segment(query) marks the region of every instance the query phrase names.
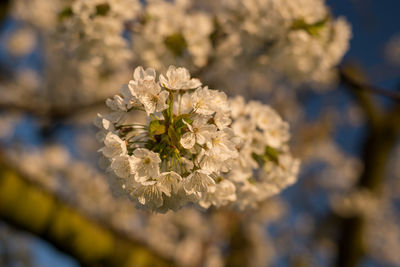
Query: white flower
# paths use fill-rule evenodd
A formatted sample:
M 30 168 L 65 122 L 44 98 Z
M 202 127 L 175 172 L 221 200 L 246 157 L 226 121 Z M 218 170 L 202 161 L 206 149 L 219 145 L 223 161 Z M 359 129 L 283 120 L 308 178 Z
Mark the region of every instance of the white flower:
M 220 183 L 216 184 L 210 186 L 208 192 L 205 193 L 199 203 L 203 208 L 208 208 L 212 205 L 214 205 L 218 207 L 226 205 L 230 202 L 232 202 L 236 200 L 236 192 L 235 194 L 236 189 L 234 184 L 228 180 L 224 179 Z
M 173 90 L 181 90 L 194 89 L 200 86 L 201 86 L 201 82 L 197 79 L 193 78 L 191 79 L 189 73 L 187 69 L 182 67 L 176 68 L 175 66 L 171 65 L 169 67 L 165 77 L 161 74 L 159 80 L 160 78 L 160 81 L 161 85 L 168 89 Z
M 169 194 L 165 189 L 164 187 L 159 185 L 156 181 L 148 181 L 150 182 L 145 182 L 139 185 L 135 191 L 133 192 L 133 196 L 137 198 L 139 203 L 143 205 L 152 209 L 160 208 L 163 204 L 163 193 L 169 196 Z
M 206 154 L 206 150 L 202 150 L 202 151 L 199 156 L 198 156 L 200 160 L 199 164 L 202 170 L 204 170 L 210 173 L 214 172 L 218 172 L 220 171 L 225 158 L 221 158 L 218 154 L 219 153 L 213 153 L 213 151 L 208 151 Z
M 194 93 L 191 96 L 191 101 L 192 107 L 195 111 L 197 113 L 203 115 L 211 115 L 215 112 L 215 108 L 216 108 L 212 103 L 212 97 L 208 88 L 209 87 L 201 87 L 197 89 L 196 89 Z
M 229 109 L 226 93 L 215 90 L 211 90 L 207 87 L 200 87 L 194 91 L 194 92 L 191 96 L 191 100 L 187 102 L 192 103 L 192 107 L 196 113 L 203 115 L 211 115 L 216 112 L 220 112 L 225 113 L 230 110 Z
M 238 96 L 234 98 L 229 100 L 229 105 L 231 114 L 234 119 L 238 118 L 240 116 L 244 116 L 246 113 L 246 104 L 244 99 L 242 96 Z
M 254 122 L 253 124 L 253 121 L 248 119 L 245 117 L 240 117 L 232 123 L 232 129 L 234 130 L 235 134 L 242 138 L 244 141 L 249 142 L 249 140 L 254 132 L 256 131 L 256 126 Z
M 255 121 L 258 127 L 259 127 L 264 130 L 268 129 L 273 127 L 282 121 L 282 120 L 275 110 L 268 106 L 261 106 L 259 107 L 254 109 L 252 113 L 254 114 Z M 260 102 L 255 102 L 258 103 Z
M 149 75 L 143 76 L 145 78 L 129 82 L 129 85 L 132 95 L 138 99 L 143 105 L 145 110 L 148 115 L 155 112 L 159 112 L 164 110 L 168 108 L 168 105 L 166 103 L 169 93 L 168 91 L 162 90 L 158 83 L 156 83 L 153 76 Z M 140 75 L 146 75 L 143 73 L 135 75 L 141 77 Z
M 127 110 L 126 105 L 124 100 L 121 96 L 117 95 L 115 95 L 113 99 L 110 99 L 110 98 L 106 100 L 106 105 L 111 109 L 115 111 L 117 111 L 121 110 L 125 111 Z
M 150 90 L 143 94 L 139 97 L 140 102 L 143 104 L 147 114 L 150 114 L 156 112 L 160 112 L 168 108 L 168 105 L 166 104 L 166 100 L 168 97 L 169 93 L 166 91 L 161 91 L 161 88 L 157 85 L 158 86 L 150 87 L 154 90 Z
M 222 160 L 224 160 L 237 157 L 237 153 L 236 146 L 232 139 L 234 136 L 234 134 L 232 130 L 228 128 L 226 128 L 222 131 L 218 131 L 213 134 L 211 138 L 207 143 L 208 151 L 207 149 L 206 154 L 210 155 L 211 154 L 216 155 Z
M 181 138 L 180 142 L 185 149 L 190 149 L 195 145 L 193 144 L 197 143 L 201 145 L 205 144 L 216 130 L 215 126 L 207 123 L 208 118 L 207 117 L 199 116 L 194 116 L 192 125 L 188 124 L 187 122 L 183 120 L 183 122 L 187 125 L 189 132 L 185 133 Z
M 188 92 L 186 92 L 182 95 L 179 95 L 179 99 L 176 100 L 176 105 L 174 105 L 174 113 L 179 115 L 182 114 L 187 114 L 191 112 L 194 108 L 195 104 L 194 106 L 192 99 L 192 94 Z
M 214 117 L 214 122 L 218 128 L 218 129 L 222 130 L 226 128 L 230 125 L 232 121 L 228 112 L 217 112 Z
M 121 111 L 117 111 L 105 115 L 97 114 L 97 116 L 94 121 L 94 124 L 100 129 L 112 132 L 115 131 L 115 125 L 119 123 L 125 119 L 126 113 L 127 112 Z
M 216 113 L 225 113 L 229 111 L 229 106 L 228 104 L 227 95 L 223 92 L 216 90 L 208 90 L 208 99 L 206 100 L 210 101 L 209 104 L 211 107 L 212 105 Z
M 256 131 L 252 133 L 250 141 L 250 144 L 249 144 L 254 153 L 259 154 L 263 154 L 265 150 L 266 144 L 267 146 L 267 141 L 265 137 L 265 133 L 263 133 L 259 131 Z
M 259 196 L 260 194 L 261 188 L 254 184 L 252 184 L 247 181 L 246 181 L 239 187 L 237 187 L 237 198 L 238 200 L 236 204 L 240 210 L 244 210 L 244 209 L 249 207 L 252 208 L 257 207 L 257 204 L 259 200 Z
M 182 178 L 179 174 L 173 171 L 169 172 L 167 172 L 161 173 L 158 179 L 159 184 L 164 187 L 166 192 L 170 193 L 172 192 L 177 193 L 179 188 L 179 183 L 181 182 Z
M 282 121 L 275 126 L 275 128 L 271 128 L 265 131 L 265 137 L 266 143 L 270 146 L 274 148 L 277 148 L 281 146 L 289 140 L 290 136 L 289 131 L 289 127 L 288 123 Z
M 129 84 L 123 84 L 120 89 L 120 93 L 121 93 L 123 97 L 124 105 L 126 106 L 125 110 L 127 110 L 133 107 L 138 107 L 142 106 L 142 105 L 138 99 L 133 95 L 133 91 L 130 87 Z
M 296 181 L 297 175 L 299 171 L 300 166 L 300 162 L 298 159 L 294 159 L 290 154 L 283 154 L 279 156 L 279 165 L 274 164 L 270 162 L 267 163 L 262 170 L 264 176 L 264 180 L 269 182 L 270 184 L 274 184 L 279 190 L 279 191 L 294 183 Z
M 159 164 L 161 161 L 158 154 L 154 152 L 144 148 L 139 148 L 134 151 L 132 157 L 133 165 L 133 170 L 135 173 L 138 181 L 142 180 L 146 180 L 150 178 L 155 179 L 159 176 L 160 171 Z
M 140 66 L 136 68 L 135 67 L 134 74 L 133 73 L 134 80 L 129 82 L 132 83 L 133 83 L 145 80 L 155 80 L 156 78 L 156 73 L 154 69 L 152 68 L 147 68 L 146 70 L 142 69 L 144 68 Z
M 118 135 L 111 133 L 113 132 L 109 132 L 106 136 L 104 142 L 105 146 L 101 150 L 104 156 L 111 158 L 121 155 L 125 154 L 127 151 L 126 145 L 124 141 L 120 139 Z
M 121 155 L 114 158 L 111 164 L 111 168 L 118 177 L 127 179 L 128 178 L 132 176 L 133 176 L 133 170 L 134 166 L 133 161 L 131 157 L 127 155 Z
M 109 131 L 113 131 L 114 130 L 114 126 L 110 120 L 106 118 L 103 115 L 99 114 L 98 113 L 94 121 L 95 126 L 99 128 L 100 129 Z
M 209 186 L 215 184 L 215 181 L 209 176 L 208 172 L 207 172 L 203 170 L 196 170 L 187 177 L 184 180 L 184 182 L 183 187 L 187 194 L 195 194 L 203 192 L 207 192 Z

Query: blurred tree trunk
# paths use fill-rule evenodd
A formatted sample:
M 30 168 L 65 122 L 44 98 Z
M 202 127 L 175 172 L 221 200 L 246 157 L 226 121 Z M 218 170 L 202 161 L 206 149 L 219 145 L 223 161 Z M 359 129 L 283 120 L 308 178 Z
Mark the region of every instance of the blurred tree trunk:
M 363 110 L 367 119 L 367 136 L 364 142 L 362 154 L 362 160 L 364 168 L 358 180 L 357 189 L 366 189 L 377 196 L 379 196 L 383 186 L 387 164 L 390 156 L 400 135 L 400 101 L 398 101 L 391 107 L 387 110 L 383 107 L 379 107 L 377 101 L 374 100 L 369 92 L 373 91 L 364 84 L 366 80 L 359 69 L 355 66 L 347 66 L 341 70 L 341 79 L 344 85 L 349 88 Z M 345 218 L 341 218 L 340 223 L 341 227 L 338 247 L 337 266 L 344 267 L 350 267 L 357 266 L 360 262 L 365 252 L 365 246 L 364 239 L 366 223 L 366 218 L 361 215 Z
M 9 9 L 11 1 L 9 0 L 0 0 L 0 26 L 1 26 L 3 22 L 5 17 L 7 16 Z
M 21 175 L 3 163 L 0 163 L 0 219 L 14 226 L 31 233 L 49 242 L 62 251 L 72 256 L 83 266 L 173 266 L 172 261 L 164 258 L 142 244 L 133 242 L 115 233 L 110 229 L 84 216 L 49 193 L 44 191 L 40 187 L 29 182 Z
M 244 224 L 245 220 L 243 214 L 239 214 L 234 212 L 228 212 L 227 215 L 229 219 L 228 227 L 229 239 L 229 248 L 230 246 L 229 252 L 226 259 L 225 267 L 237 267 L 248 266 L 249 259 L 252 249 L 252 245 L 246 232 L 244 228 L 245 226 Z

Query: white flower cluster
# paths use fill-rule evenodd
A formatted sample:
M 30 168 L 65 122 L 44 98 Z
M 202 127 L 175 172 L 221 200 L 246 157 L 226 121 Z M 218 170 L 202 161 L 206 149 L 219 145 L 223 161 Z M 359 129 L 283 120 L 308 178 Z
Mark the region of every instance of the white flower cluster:
M 59 0 L 50 1 L 36 0 L 16 0 L 11 2 L 11 12 L 14 17 L 20 20 L 29 22 L 28 24 L 34 25 L 42 29 L 51 30 L 57 22 L 57 14 L 59 9 L 65 4 Z
M 259 201 L 294 182 L 299 164 L 289 156 L 284 145 L 288 139 L 288 127 L 273 110 L 258 103 L 250 103 L 246 110 L 252 113 L 251 120 L 259 120 L 252 135 L 241 134 L 241 120 L 236 109 L 234 116 L 235 122 L 231 127 L 232 117 L 226 93 L 204 87 L 198 79 L 191 78 L 187 69 L 170 66 L 165 76 L 161 74 L 157 80 L 154 69 L 135 68 L 133 80 L 121 87 L 121 94 L 105 102 L 114 111 L 104 116 L 99 114 L 95 123 L 101 130 L 98 136 L 106 145 L 100 150 L 107 160 L 108 169 L 121 186 L 122 191 L 138 204 L 140 208 L 162 211 L 170 209 L 176 210 L 189 202 L 197 203 L 206 208 L 211 205 L 220 206 L 232 203 L 240 197 L 242 202 Z M 257 164 L 261 165 L 266 176 L 255 189 L 246 190 L 253 185 L 246 174 L 240 174 L 257 168 Z M 129 121 L 129 112 L 145 111 L 149 119 L 145 125 Z M 241 207 L 249 206 L 241 203 Z
M 240 137 L 241 142 L 238 147 L 239 155 L 231 170 L 227 175 L 229 179 L 234 182 L 236 188 L 237 200 L 236 205 L 241 209 L 248 207 L 254 207 L 260 202 L 271 196 L 276 194 L 296 181 L 299 170 L 300 163 L 298 159 L 293 158 L 289 151 L 288 142 L 290 138 L 288 123 L 282 120 L 275 110 L 257 101 L 250 101 L 247 105 L 242 97 L 237 97 L 229 101 L 232 115 L 232 128 L 235 134 Z
M 331 15 L 323 0 L 246 0 L 242 1 L 229 1 L 221 11 L 225 14 L 220 24 L 229 38 L 225 38 L 229 43 L 234 38 L 239 39 L 241 50 L 240 57 L 251 60 L 283 74 L 295 83 L 310 81 L 322 83 L 331 81 L 334 76 L 334 69 L 348 49 L 351 30 L 346 20 L 341 17 L 335 20 Z
M 144 7 L 142 14 L 143 18 L 137 26 L 133 35 L 133 49 L 145 64 L 153 66 L 158 70 L 164 67 L 166 63 L 173 62 L 193 68 L 204 67 L 212 50 L 210 36 L 213 31 L 213 26 L 211 14 L 201 11 L 190 9 L 190 1 L 184 0 L 169 1 L 161 0 L 149 0 Z
M 37 44 L 43 47 L 48 77 L 54 77 L 53 81 L 43 81 L 55 97 L 50 102 L 69 102 L 67 94 L 75 94 L 71 99 L 79 101 L 100 98 L 110 95 L 108 83 L 121 83 L 121 76 L 128 74 L 130 65 L 145 65 L 152 66 L 158 71 L 165 71 L 170 63 L 185 66 L 216 86 L 228 88 L 233 92 L 237 92 L 244 88 L 240 82 L 250 80 L 253 84 L 252 91 L 266 91 L 265 82 L 256 82 L 263 77 L 271 83 L 273 79 L 264 77 L 271 76 L 276 77 L 276 84 L 283 76 L 297 85 L 306 82 L 332 82 L 335 75 L 335 68 L 348 48 L 351 32 L 348 23 L 342 18 L 334 19 L 323 0 L 236 0 L 222 1 L 166 0 L 72 0 L 68 1 L 56 0 L 52 1 L 40 0 L 14 0 L 12 6 L 12 13 L 15 18 L 25 21 L 36 30 L 41 41 Z M 13 42 L 20 42 L 19 49 L 29 49 L 29 35 L 20 35 Z M 231 76 L 222 84 L 217 83 L 219 76 Z M 13 43 L 12 50 L 17 50 L 18 46 Z
M 59 39 L 60 43 L 64 45 L 65 50 L 72 56 L 78 58 L 83 62 L 88 63 L 99 68 L 101 66 L 103 72 L 113 70 L 125 64 L 128 60 L 132 59 L 132 53 L 129 48 L 127 40 L 123 36 L 125 28 L 125 23 L 135 19 L 140 9 L 140 3 L 136 0 L 75 0 L 71 5 L 66 7 L 59 12 L 60 28 L 56 34 Z

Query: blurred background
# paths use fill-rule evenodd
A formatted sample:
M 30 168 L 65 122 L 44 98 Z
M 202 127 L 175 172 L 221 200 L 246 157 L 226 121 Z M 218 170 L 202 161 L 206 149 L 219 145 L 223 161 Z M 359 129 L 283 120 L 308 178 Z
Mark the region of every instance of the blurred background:
M 400 61 L 400 2 L 393 0 L 328 0 L 276 0 L 216 1 L 55 0 L 0 1 L 0 266 L 338 266 L 400 266 Z M 137 211 L 129 200 L 114 196 L 107 182 L 105 172 L 98 167 L 99 150 L 93 118 L 105 110 L 105 99 L 118 93 L 120 86 L 131 79 L 134 68 L 139 65 L 163 71 L 171 64 L 186 67 L 206 85 L 225 92 L 230 96 L 242 95 L 247 99 L 259 100 L 275 108 L 290 125 L 292 154 L 301 160 L 301 169 L 297 182 L 277 196 L 271 198 L 252 209 L 242 211 L 226 208 L 203 210 L 193 207 L 164 214 Z

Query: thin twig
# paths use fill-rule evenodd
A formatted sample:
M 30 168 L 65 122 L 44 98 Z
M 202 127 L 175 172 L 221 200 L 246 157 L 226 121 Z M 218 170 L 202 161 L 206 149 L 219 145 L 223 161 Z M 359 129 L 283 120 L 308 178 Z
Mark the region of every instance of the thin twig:
M 390 98 L 391 99 L 395 100 L 400 101 L 400 92 L 386 89 L 373 86 L 361 81 L 358 81 L 342 68 L 339 69 L 340 80 L 348 84 L 354 89 L 364 91 L 375 94 Z

